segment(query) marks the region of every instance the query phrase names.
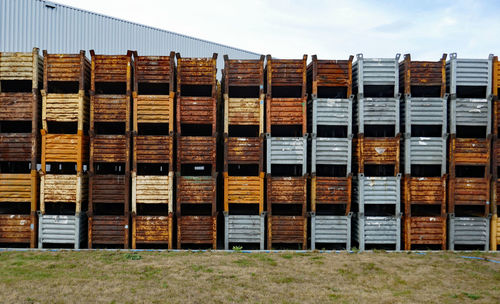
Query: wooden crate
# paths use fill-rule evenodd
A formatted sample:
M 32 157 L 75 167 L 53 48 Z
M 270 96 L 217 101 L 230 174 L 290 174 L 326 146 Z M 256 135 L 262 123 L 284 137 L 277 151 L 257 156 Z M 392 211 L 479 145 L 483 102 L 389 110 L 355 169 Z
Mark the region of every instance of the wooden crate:
M 41 83 L 43 78 L 43 60 L 39 53 L 39 48 L 33 48 L 32 52 L 0 52 L 0 80 L 6 80 L 10 81 L 25 80 L 32 82 L 33 93 L 38 88 Z
M 23 203 L 24 202 L 30 203 L 31 211 L 37 211 L 39 177 L 37 170 L 31 170 L 31 172 L 18 174 L 12 173 L 0 173 L 0 203 L 5 202 Z
M 0 161 L 5 162 L 16 162 L 20 161 L 27 162 L 32 162 L 33 166 L 33 159 L 35 162 L 36 167 L 36 159 L 38 158 L 34 151 L 39 151 L 38 146 L 38 136 L 32 133 L 0 133 Z
M 96 55 L 94 50 L 90 50 L 91 58 L 91 91 L 95 92 L 95 84 L 101 82 L 121 82 L 126 83 L 126 92 L 132 92 L 132 77 L 133 69 L 132 51 L 128 51 L 126 55 Z M 130 96 L 130 93 L 126 94 Z
M 75 94 L 68 94 L 48 93 L 44 90 L 41 91 L 43 101 L 42 106 L 42 125 L 43 129 L 48 130 L 47 122 L 77 122 L 77 126 L 78 130 L 83 130 L 85 126 L 89 124 L 89 107 L 90 99 L 83 90 Z M 50 130 L 51 134 L 55 131 Z
M 411 87 L 415 86 L 420 87 L 429 87 L 434 86 L 440 88 L 439 93 L 436 97 L 443 97 L 446 92 L 446 60 L 447 54 L 443 54 L 442 58 L 437 61 L 412 61 L 410 54 L 405 54 L 404 59 L 399 65 L 399 73 L 400 87 L 404 88 L 404 94 L 411 94 Z
M 140 215 L 132 214 L 132 248 L 136 249 L 138 244 L 148 244 L 146 245 L 155 244 L 164 244 L 168 245 L 168 249 L 172 249 L 173 233 L 173 214 L 170 212 L 168 216 L 148 215 Z
M 83 164 L 88 163 L 89 155 L 88 147 L 89 137 L 85 135 L 80 131 L 76 134 L 48 134 L 46 130 L 42 128 L 41 132 L 42 136 L 42 147 L 41 168 L 44 173 L 46 170 L 46 163 L 51 162 L 74 162 L 77 166 L 77 172 L 82 172 Z
M 74 175 L 50 174 L 41 173 L 40 180 L 40 210 L 42 214 L 45 214 L 45 208 L 47 203 L 68 203 L 75 204 L 75 212 L 80 213 L 82 209 L 82 204 L 87 201 L 88 195 L 88 175 L 84 173 L 78 173 Z
M 128 210 L 128 205 L 129 179 L 127 175 L 103 174 L 95 174 L 91 173 L 89 180 L 89 211 L 92 212 L 93 206 L 96 204 L 105 204 L 109 203 L 120 204 L 125 204 L 125 210 Z
M 316 208 L 318 204 L 342 204 L 346 205 L 345 215 L 349 214 L 351 208 L 352 174 L 347 177 L 335 177 L 313 176 L 311 178 L 311 211 L 316 213 Z
M 209 216 L 182 216 L 178 213 L 177 218 L 177 248 L 181 249 L 183 244 L 190 244 L 194 245 L 207 244 L 212 246 L 212 249 L 216 249 L 217 245 L 217 215 Z
M 453 135 L 451 135 L 450 144 L 450 175 L 454 177 L 454 169 L 456 165 L 481 165 L 486 167 L 484 172 L 489 172 L 491 148 L 491 138 L 489 135 L 486 139 L 470 138 L 457 138 Z
M 93 248 L 94 245 L 122 245 L 126 250 L 129 246 L 129 217 L 128 213 L 124 215 L 89 215 L 88 222 L 88 248 Z
M 224 172 L 224 211 L 229 211 L 230 204 L 255 204 L 259 205 L 259 214 L 263 213 L 264 205 L 264 174 L 262 171 L 259 176 L 228 176 L 228 172 Z
M 127 169 L 129 165 L 130 151 L 130 137 L 126 135 L 95 135 L 90 137 L 90 161 L 91 165 L 90 170 L 93 170 L 93 163 L 125 163 Z
M 365 137 L 361 135 L 353 141 L 355 151 L 354 156 L 358 164 L 358 169 L 359 173 L 364 173 L 364 165 L 394 165 L 394 175 L 399 174 L 400 156 L 400 136 L 399 134 L 395 137 L 386 137 L 382 138 L 370 137 Z
M 346 98 L 352 95 L 352 62 L 354 57 L 351 55 L 348 60 L 318 60 L 317 56 L 313 54 L 311 63 L 307 67 L 307 81 L 308 89 L 313 98 L 317 98 L 318 94 L 318 87 L 346 87 Z
M 167 204 L 169 212 L 173 212 L 173 194 L 174 176 L 174 172 L 170 171 L 168 175 L 162 176 L 142 175 L 138 175 L 134 172 L 132 172 L 132 212 L 137 214 L 137 204 Z
M 133 124 L 133 130 L 137 132 L 139 129 L 139 124 L 148 123 L 168 124 L 168 133 L 174 133 L 174 107 L 175 93 L 171 91 L 170 95 L 138 95 L 137 92 L 133 92 L 133 113 L 134 117 Z

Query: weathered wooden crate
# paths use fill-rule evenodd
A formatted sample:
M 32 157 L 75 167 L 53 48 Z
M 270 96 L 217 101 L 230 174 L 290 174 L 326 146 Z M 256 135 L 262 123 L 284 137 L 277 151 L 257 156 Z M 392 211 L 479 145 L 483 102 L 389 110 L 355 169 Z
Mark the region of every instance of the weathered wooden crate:
M 168 95 L 138 95 L 136 91 L 133 94 L 133 116 L 134 114 L 133 128 L 135 131 L 139 131 L 139 124 L 149 123 L 162 124 L 168 124 L 168 133 L 174 133 L 174 97 L 176 93 L 172 92 Z
M 132 78 L 133 68 L 132 51 L 128 51 L 126 55 L 96 55 L 94 50 L 90 50 L 91 58 L 91 91 L 95 91 L 95 84 L 101 82 L 119 82 L 126 83 L 127 87 L 126 88 L 127 92 L 131 92 L 132 88 Z
M 37 217 L 35 211 L 30 214 L 0 214 L 0 243 L 4 243 L 11 244 L 16 243 L 29 244 L 30 248 L 35 248 L 37 243 L 36 239 L 37 233 Z
M 36 165 L 36 161 L 39 155 L 38 141 L 39 137 L 32 133 L 0 133 L 0 162 L 8 162 L 15 161 L 30 162 Z
M 400 136 L 399 134 L 395 137 L 383 137 L 379 138 L 373 137 L 365 137 L 361 135 L 354 139 L 354 143 L 355 151 L 354 155 L 358 164 L 359 173 L 364 173 L 364 165 L 394 165 L 394 175 L 399 174 L 400 156 Z
M 268 237 L 267 244 L 268 250 L 273 249 L 273 246 L 279 244 L 298 244 L 303 250 L 307 248 L 307 217 L 299 215 L 295 216 L 283 215 L 274 215 L 270 214 L 268 218 Z
M 490 216 L 482 217 L 458 217 L 453 213 L 449 213 L 448 250 L 455 250 L 455 245 L 479 246 L 483 247 L 485 251 L 489 251 L 490 235 Z
M 25 203 L 30 203 L 32 212 L 37 210 L 39 177 L 38 172 L 32 169 L 30 173 L 0 173 L 0 203 L 4 202 Z
M 78 213 L 74 215 L 49 215 L 39 212 L 38 217 L 39 226 L 38 235 L 38 248 L 43 248 L 43 244 L 74 245 L 74 249 L 79 249 L 81 245 L 85 242 L 86 238 L 87 225 L 86 214 L 84 213 Z
M 173 233 L 173 213 L 168 213 L 170 214 L 165 216 L 161 215 L 140 215 L 132 214 L 132 248 L 136 249 L 138 244 L 143 244 L 148 245 L 153 244 L 157 245 L 164 244 L 168 245 L 168 249 L 172 249 Z
M 229 125 L 252 125 L 259 126 L 259 134 L 264 133 L 264 95 L 259 98 L 229 98 L 225 93 L 224 108 L 224 133 L 228 133 Z
M 177 218 L 177 248 L 181 249 L 183 244 L 197 245 L 206 244 L 211 245 L 213 249 L 217 248 L 217 215 L 209 216 L 182 216 L 178 213 Z
M 228 172 L 224 172 L 224 211 L 229 211 L 230 204 L 257 204 L 259 207 L 259 214 L 263 213 L 264 205 L 264 175 L 263 171 L 259 176 L 228 176 Z
M 93 129 L 93 124 L 96 122 L 126 122 L 126 129 L 130 128 L 129 124 L 130 114 L 130 97 L 127 95 L 119 95 L 103 94 L 101 95 L 91 95 L 90 117 L 91 121 L 91 132 Z
M 57 131 L 49 130 L 48 126 L 48 122 L 77 122 L 77 126 L 78 130 L 83 130 L 85 125 L 86 127 L 89 122 L 89 109 L 90 99 L 83 90 L 75 94 L 70 94 L 48 93 L 44 90 L 41 91 L 42 97 L 42 125 L 43 129 L 48 130 L 52 133 L 58 132 Z
M 89 144 L 89 137 L 85 135 L 81 131 L 77 134 L 48 134 L 46 130 L 42 128 L 41 132 L 42 136 L 42 155 L 41 159 L 42 171 L 46 170 L 45 163 L 54 162 L 58 162 L 65 163 L 69 162 L 76 163 L 77 167 L 77 172 L 82 172 L 83 164 L 88 163 L 89 157 L 88 142 Z
M 122 175 L 114 174 L 95 174 L 91 173 L 89 180 L 89 203 L 90 201 L 89 211 L 92 211 L 93 205 L 98 204 L 114 203 L 115 204 L 123 204 L 128 207 L 129 177 L 127 174 Z
M 412 95 L 412 87 L 435 87 L 440 88 L 435 92 L 438 94 L 431 94 L 435 97 L 443 97 L 446 92 L 446 60 L 447 54 L 443 54 L 442 58 L 437 61 L 412 61 L 410 54 L 405 54 L 403 61 L 399 63 L 399 75 L 400 87 L 402 87 L 405 95 Z
M 51 89 L 52 82 L 78 82 L 78 91 L 83 91 L 89 88 L 90 82 L 90 72 L 91 66 L 90 62 L 85 55 L 85 51 L 81 50 L 78 54 L 50 54 L 45 50 L 43 51 L 44 69 L 44 90 L 48 93 L 52 93 Z
M 455 207 L 459 205 L 464 206 L 475 206 L 484 207 L 484 216 L 488 215 L 490 211 L 490 183 L 491 177 L 489 173 L 484 177 L 456 177 L 450 176 L 448 190 L 448 213 L 455 213 Z
M 177 136 L 177 171 L 180 171 L 181 164 L 212 164 L 212 171 L 215 172 L 216 163 L 216 159 L 217 137 L 213 136 Z
M 88 222 L 88 247 L 91 248 L 95 245 L 122 245 L 125 249 L 129 247 L 129 216 L 127 212 L 125 215 L 89 215 Z
M 178 93 L 181 85 L 216 85 L 217 59 L 217 53 L 214 53 L 211 58 L 182 58 L 178 52 L 176 55 L 177 59 L 177 87 Z M 213 93 L 215 97 L 215 87 L 213 87 Z
M 132 172 L 132 212 L 137 214 L 137 204 L 163 204 L 168 205 L 169 213 L 174 211 L 173 206 L 173 196 L 174 172 L 170 171 L 168 175 L 161 176 L 145 175 L 138 175 L 134 172 Z
M 41 173 L 40 180 L 40 211 L 43 216 L 45 213 L 45 208 L 47 203 L 68 203 L 75 204 L 75 212 L 77 213 L 81 212 L 83 203 L 87 202 L 88 194 L 88 175 L 85 173 L 78 173 L 73 175 L 53 174 L 49 174 Z
M 0 80 L 15 81 L 32 81 L 32 89 L 38 89 L 43 79 L 43 60 L 39 53 L 39 48 L 33 48 L 32 52 L 0 52 Z

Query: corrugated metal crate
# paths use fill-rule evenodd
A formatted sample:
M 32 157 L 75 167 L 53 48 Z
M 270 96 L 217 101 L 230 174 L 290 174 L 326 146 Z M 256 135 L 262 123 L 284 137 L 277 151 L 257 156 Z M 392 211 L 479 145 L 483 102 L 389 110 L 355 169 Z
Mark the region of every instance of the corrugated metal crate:
M 399 62 L 400 54 L 396 54 L 395 58 L 364 58 L 362 54 L 357 54 L 356 58 L 357 60 L 353 64 L 352 68 L 353 86 L 362 97 L 364 93 L 364 86 L 376 86 L 389 85 L 394 86 L 394 97 L 396 97 L 399 92 Z
M 156 244 L 154 245 L 166 244 L 169 250 L 173 248 L 173 213 L 169 213 L 168 215 L 140 215 L 132 214 L 132 248 L 136 249 L 138 244 L 147 245 Z
M 452 212 L 449 216 L 449 250 L 454 250 L 456 245 L 471 245 L 484 246 L 484 250 L 488 252 L 489 248 L 490 236 L 489 237 L 490 229 L 490 216 L 486 217 L 457 217 Z
M 395 205 L 395 215 L 401 214 L 401 210 L 400 206 L 401 202 L 401 175 L 399 174 L 393 177 L 368 177 L 360 173 L 357 177 L 353 179 L 353 199 L 358 204 L 360 213 L 365 213 L 365 205 Z
M 410 54 L 405 54 L 404 59 L 399 65 L 399 72 L 400 86 L 405 95 L 411 95 L 412 91 L 412 88 L 419 89 L 422 91 L 426 91 L 425 95 L 431 95 L 435 97 L 443 97 L 446 91 L 446 60 L 447 54 L 443 54 L 440 60 L 436 61 L 412 61 Z M 432 87 L 436 87 L 440 90 L 433 90 Z
M 490 213 L 490 188 L 491 176 L 488 174 L 487 176 L 479 178 L 459 177 L 453 178 L 455 177 L 450 176 L 448 193 L 449 197 L 448 202 L 448 213 L 454 213 L 457 205 L 479 206 L 484 208 L 484 216 Z
M 0 214 L 0 243 L 15 244 L 26 244 L 32 248 L 36 248 L 37 224 L 37 217 L 35 211 L 30 214 Z
M 359 134 L 358 138 L 354 139 L 354 153 L 353 155 L 358 165 L 359 173 L 364 173 L 364 165 L 394 165 L 394 173 L 395 175 L 399 173 L 400 159 L 400 151 L 401 147 L 400 142 L 400 133 L 395 137 L 365 137 Z
M 43 248 L 43 244 L 73 244 L 75 249 L 79 249 L 82 244 L 86 241 L 87 231 L 87 222 L 85 213 L 78 213 L 75 215 L 46 215 L 39 212 L 38 217 L 39 221 L 38 242 L 38 248 Z
M 202 244 L 209 245 L 215 250 L 217 247 L 217 215 L 209 216 L 181 216 L 178 212 L 177 217 L 177 248 L 181 249 L 183 244 L 198 245 Z
M 348 130 L 346 134 L 352 134 L 352 122 L 353 100 L 352 94 L 349 98 L 342 99 L 340 98 L 316 98 L 308 101 L 309 109 L 310 113 L 308 119 L 312 126 L 312 133 L 317 133 L 317 125 L 338 126 L 346 126 Z
M 128 210 L 126 210 L 124 215 L 100 215 L 90 214 L 88 218 L 88 247 L 92 248 L 96 245 L 103 245 L 107 246 L 122 245 L 125 249 L 129 248 L 129 217 Z
M 401 215 L 391 216 L 366 216 L 358 213 L 357 215 L 353 220 L 353 229 L 354 239 L 356 240 L 361 251 L 365 250 L 366 245 L 394 245 L 397 252 L 401 249 Z
M 354 118 L 358 127 L 358 133 L 363 134 L 366 125 L 395 125 L 395 134 L 400 133 L 400 96 L 398 95 L 393 98 L 359 98 L 356 100 L 356 104 L 354 108 Z
M 273 137 L 269 134 L 266 135 L 267 147 L 267 173 L 271 173 L 271 165 L 275 164 L 292 165 L 302 165 L 302 174 L 307 173 L 307 135 L 300 137 Z
M 492 91 L 492 87 L 491 83 L 492 79 L 492 67 L 493 55 L 490 54 L 489 59 L 466 59 L 458 58 L 456 53 L 450 54 L 450 58 L 446 64 L 447 82 L 447 86 L 449 87 L 449 91 L 452 96 L 457 94 L 457 87 L 464 86 L 484 86 L 486 89 L 484 98 L 488 97 Z
M 225 238 L 224 249 L 226 250 L 230 249 L 228 244 L 243 244 L 252 243 L 259 244 L 260 250 L 264 250 L 265 232 L 265 214 L 264 212 L 259 215 L 230 215 L 226 212 L 224 212 L 225 228 Z
M 482 99 L 478 98 L 450 98 L 450 134 L 456 134 L 456 130 L 457 126 L 482 126 L 486 127 L 486 132 L 485 136 L 491 134 L 491 125 L 492 98 L 491 96 Z
M 314 212 L 311 212 L 311 250 L 315 250 L 317 244 L 345 244 L 346 251 L 351 249 L 351 223 L 352 213 L 345 215 L 318 215 Z
M 268 232 L 267 249 L 269 250 L 273 249 L 273 246 L 277 244 L 298 244 L 302 250 L 307 249 L 307 217 L 304 215 L 288 216 L 280 215 L 268 215 Z

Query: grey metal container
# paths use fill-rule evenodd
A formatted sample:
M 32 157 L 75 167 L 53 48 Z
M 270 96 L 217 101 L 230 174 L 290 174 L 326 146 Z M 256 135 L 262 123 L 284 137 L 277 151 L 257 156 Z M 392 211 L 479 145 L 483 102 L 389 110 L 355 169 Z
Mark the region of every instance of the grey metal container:
M 395 216 L 399 216 L 401 211 L 401 175 L 385 177 L 367 177 L 360 173 L 357 177 L 353 179 L 353 199 L 358 205 L 359 213 L 364 214 L 365 212 L 365 205 L 395 205 Z
M 317 125 L 340 126 L 347 126 L 348 131 L 347 132 L 348 135 L 352 134 L 352 108 L 354 95 L 349 97 L 351 98 L 345 99 L 323 98 L 315 98 L 309 101 L 310 105 L 312 102 L 311 124 L 312 122 L 312 133 L 317 133 Z
M 267 150 L 267 173 L 271 173 L 271 165 L 277 164 L 284 165 L 302 165 L 302 174 L 307 173 L 307 135 L 300 137 L 272 137 L 269 133 L 266 134 Z
M 449 233 L 448 240 L 449 250 L 454 250 L 456 245 L 475 245 L 484 246 L 485 251 L 489 251 L 490 225 L 490 216 L 486 217 L 456 217 L 455 214 L 449 214 Z
M 486 126 L 486 136 L 491 134 L 491 127 L 492 97 L 491 95 L 486 98 L 450 98 L 450 133 L 455 135 L 457 126 Z
M 353 87 L 357 88 L 358 94 L 362 97 L 364 93 L 364 85 L 370 85 L 374 86 L 381 85 L 394 85 L 394 97 L 396 97 L 399 91 L 399 62 L 400 54 L 396 54 L 395 58 L 364 58 L 362 54 L 357 54 L 357 59 L 352 67 Z
M 365 250 L 366 244 L 375 245 L 394 245 L 397 252 L 401 249 L 401 215 L 393 216 L 366 216 L 362 214 L 357 214 L 353 221 L 354 230 L 353 230 L 354 238 L 357 242 L 361 251 Z
M 446 64 L 447 84 L 449 88 L 449 92 L 453 97 L 457 92 L 457 86 L 484 86 L 486 89 L 484 98 L 488 97 L 491 93 L 492 77 L 492 66 L 493 56 L 491 53 L 488 59 L 466 59 L 458 58 L 456 53 L 452 53 Z
M 405 128 L 405 143 L 402 149 L 404 157 L 403 162 L 405 170 L 405 174 L 411 174 L 411 165 L 441 165 L 441 175 L 446 174 L 447 132 L 447 100 L 448 96 L 446 93 L 443 98 L 436 97 L 434 98 L 412 97 L 409 95 L 405 95 L 402 101 L 401 116 L 402 120 L 402 124 Z M 441 126 L 441 137 L 415 137 L 412 133 L 412 125 L 422 125 Z
M 311 221 L 311 250 L 315 250 L 317 244 L 345 244 L 346 251 L 351 249 L 351 225 L 352 213 L 343 216 L 337 215 L 317 215 L 313 212 L 310 213 Z
M 239 244 L 244 243 L 255 243 L 260 245 L 260 250 L 264 250 L 265 230 L 265 213 L 258 215 L 230 215 L 226 212 L 224 212 L 225 234 L 225 240 L 224 245 L 225 250 L 229 250 L 229 243 L 235 243 Z
M 44 244 L 74 244 L 74 249 L 79 249 L 82 242 L 86 242 L 87 230 L 87 221 L 85 213 L 80 213 L 76 215 L 48 215 L 39 213 L 38 215 L 39 219 L 38 247 L 42 249 Z
M 397 96 L 393 98 L 358 98 L 356 102 L 354 118 L 358 126 L 358 133 L 363 134 L 365 125 L 395 125 L 395 135 L 400 132 L 400 96 L 398 93 Z

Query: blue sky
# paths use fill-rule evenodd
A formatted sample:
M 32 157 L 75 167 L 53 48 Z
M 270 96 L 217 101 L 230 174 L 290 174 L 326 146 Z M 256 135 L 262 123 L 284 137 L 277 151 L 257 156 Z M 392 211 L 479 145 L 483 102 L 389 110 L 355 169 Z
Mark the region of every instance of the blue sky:
M 411 53 L 413 60 L 438 60 L 443 53 L 457 52 L 459 57 L 486 58 L 489 53 L 500 53 L 500 1 L 473 1 L 469 0 L 439 1 L 422 0 L 418 1 L 318 0 L 305 1 L 279 0 L 270 1 L 258 0 L 224 0 L 220 1 L 186 0 L 180 1 L 138 0 L 56 0 L 56 2 L 204 39 L 280 58 L 299 58 L 304 54 L 317 54 L 319 58 L 332 59 L 343 59 L 352 54 L 362 53 L 367 57 L 392 57 L 397 53 Z

